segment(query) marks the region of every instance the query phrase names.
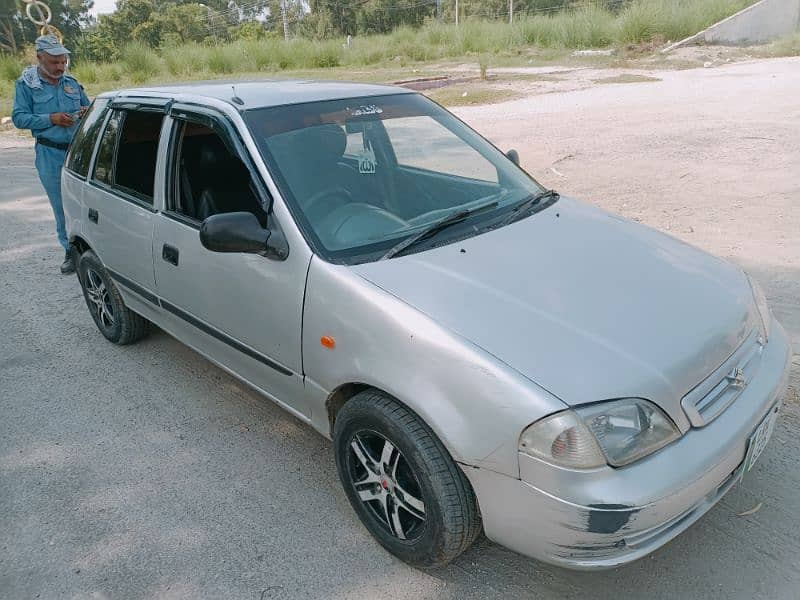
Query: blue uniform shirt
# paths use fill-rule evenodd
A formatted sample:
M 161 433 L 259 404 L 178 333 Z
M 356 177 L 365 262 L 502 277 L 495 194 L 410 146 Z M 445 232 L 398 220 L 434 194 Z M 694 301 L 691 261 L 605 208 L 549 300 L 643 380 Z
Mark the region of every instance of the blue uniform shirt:
M 69 143 L 77 130 L 78 119 L 72 127 L 64 127 L 53 125 L 50 120 L 50 114 L 60 112 L 75 113 L 83 106 L 88 106 L 90 102 L 78 81 L 70 75 L 64 74 L 55 86 L 39 76 L 38 67 L 33 66 L 26 69 L 16 83 L 16 91 L 11 119 L 17 129 L 30 129 L 34 137 L 43 138 L 60 143 Z

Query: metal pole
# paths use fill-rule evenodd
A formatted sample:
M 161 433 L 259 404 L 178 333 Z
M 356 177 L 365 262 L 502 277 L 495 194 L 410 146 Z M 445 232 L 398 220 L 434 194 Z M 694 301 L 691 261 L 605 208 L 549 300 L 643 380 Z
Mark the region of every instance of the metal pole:
M 207 12 L 207 24 L 209 31 L 212 35 L 216 43 L 218 41 L 215 24 L 212 23 L 212 9 L 204 3 L 198 3 L 198 5 L 204 7 Z
M 288 23 L 287 19 L 286 8 L 286 0 L 281 0 L 281 7 L 283 26 L 285 40 L 288 41 L 289 37 Z
M 459 24 L 459 0 L 455 0 L 455 25 L 458 26 Z
M 513 0 L 509 0 L 509 24 L 512 24 L 513 22 L 514 4 Z

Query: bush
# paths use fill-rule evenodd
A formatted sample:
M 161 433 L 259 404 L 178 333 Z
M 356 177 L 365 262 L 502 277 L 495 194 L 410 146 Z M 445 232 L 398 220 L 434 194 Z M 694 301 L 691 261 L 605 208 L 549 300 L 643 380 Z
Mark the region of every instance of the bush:
M 96 84 L 99 80 L 99 71 L 97 65 L 94 63 L 83 61 L 71 69 L 72 74 L 76 77 L 81 84 Z
M 800 32 L 780 39 L 774 42 L 767 47 L 767 51 L 769 56 L 781 57 L 786 56 L 800 56 Z
M 0 80 L 12 82 L 19 78 L 24 68 L 23 62 L 14 56 L 4 54 L 0 54 Z
M 172 46 L 162 49 L 162 56 L 168 70 L 171 75 L 179 77 L 193 75 L 204 71 L 206 62 L 207 49 L 197 43 L 192 42 L 177 46 Z
M 330 68 L 339 66 L 342 62 L 342 55 L 343 49 L 340 43 L 336 41 L 331 41 L 327 42 L 319 42 L 315 43 L 312 51 L 310 68 Z
M 277 59 L 276 44 L 274 40 L 269 40 L 265 39 L 262 41 L 248 41 L 242 42 L 243 52 L 247 55 L 249 60 L 256 71 L 260 71 L 269 70 L 277 67 L 278 60 Z
M 229 74 L 235 72 L 241 61 L 239 61 L 239 53 L 236 47 L 228 45 L 211 48 L 208 52 L 207 59 L 207 67 L 212 73 L 219 74 Z
M 117 82 L 121 80 L 122 76 L 122 70 L 116 63 L 109 63 L 107 64 L 102 64 L 98 65 L 98 77 L 99 81 L 104 82 L 108 81 L 113 82 Z
M 161 62 L 156 52 L 141 42 L 132 42 L 125 46 L 121 56 L 121 60 L 135 83 L 142 83 L 153 78 L 161 72 Z

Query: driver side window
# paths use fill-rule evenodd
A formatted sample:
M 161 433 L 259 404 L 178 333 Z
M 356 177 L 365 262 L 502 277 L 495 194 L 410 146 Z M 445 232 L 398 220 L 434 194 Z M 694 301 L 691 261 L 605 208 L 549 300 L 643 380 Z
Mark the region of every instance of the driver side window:
M 170 202 L 171 211 L 194 221 L 201 222 L 215 214 L 234 212 L 249 212 L 255 215 L 264 226 L 266 222 L 266 214 L 263 209 L 249 170 L 239 156 L 233 153 L 220 135 L 212 127 L 191 121 L 179 121 L 173 168 L 174 178 Z

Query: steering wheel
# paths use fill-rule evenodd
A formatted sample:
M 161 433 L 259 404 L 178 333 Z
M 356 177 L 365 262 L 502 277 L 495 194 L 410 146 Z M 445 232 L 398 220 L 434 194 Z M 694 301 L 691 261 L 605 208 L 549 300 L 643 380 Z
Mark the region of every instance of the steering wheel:
M 337 245 L 366 241 L 370 238 L 365 237 L 365 233 L 371 231 L 379 235 L 389 233 L 408 226 L 406 221 L 381 207 L 365 203 L 356 202 L 336 208 L 332 211 L 321 221 L 317 231 L 318 235 L 330 244 Z
M 346 188 L 339 186 L 333 187 L 316 193 L 309 198 L 305 203 L 304 211 L 308 220 L 314 223 L 328 214 L 335 209 L 354 202 L 352 195 Z

